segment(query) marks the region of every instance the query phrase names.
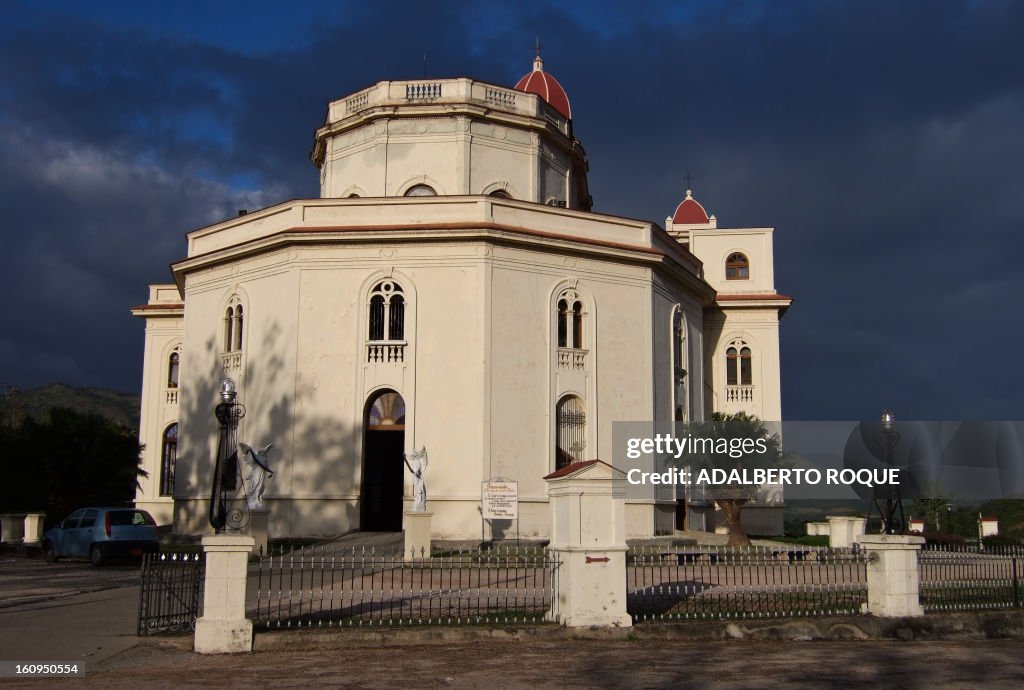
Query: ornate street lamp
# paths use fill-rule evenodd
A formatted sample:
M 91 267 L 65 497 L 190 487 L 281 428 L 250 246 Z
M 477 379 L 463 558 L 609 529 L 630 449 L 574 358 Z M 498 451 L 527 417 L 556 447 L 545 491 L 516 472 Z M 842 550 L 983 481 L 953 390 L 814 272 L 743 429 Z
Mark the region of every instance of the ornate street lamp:
M 221 382 L 220 389 L 221 403 L 216 406 L 215 415 L 220 427 L 220 432 L 212 485 L 209 522 L 217 533 L 222 533 L 228 521 L 228 505 L 237 493 L 239 480 L 236 433 L 239 421 L 245 414 L 244 406 L 235 402 L 237 390 L 234 380 L 225 377 Z
M 882 521 L 882 533 L 887 534 L 896 534 L 901 533 L 907 528 L 899 485 L 892 486 L 888 485 L 880 486 L 876 485 L 873 492 L 873 505 L 879 511 Z M 881 413 L 881 429 L 873 435 L 874 441 L 884 452 L 886 467 L 894 467 L 894 451 L 901 439 L 900 433 L 895 430 L 895 416 L 893 412 L 887 409 Z

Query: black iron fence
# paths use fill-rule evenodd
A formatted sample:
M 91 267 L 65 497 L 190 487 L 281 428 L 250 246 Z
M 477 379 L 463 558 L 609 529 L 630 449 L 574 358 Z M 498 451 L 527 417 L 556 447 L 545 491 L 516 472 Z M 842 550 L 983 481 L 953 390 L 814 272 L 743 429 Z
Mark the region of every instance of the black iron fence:
M 551 606 L 558 561 L 545 549 L 502 547 L 489 550 L 409 554 L 409 558 L 400 550 L 381 551 L 370 548 L 334 549 L 327 545 L 287 551 L 274 551 L 259 558 L 250 575 L 247 615 L 260 627 L 273 629 L 314 627 L 532 623 L 544 621 Z
M 138 626 L 138 635 L 195 631 L 195 622 L 201 609 L 204 582 L 205 562 L 203 554 L 145 554 L 142 561 Z
M 928 546 L 919 554 L 920 601 L 926 612 L 957 611 L 1010 608 L 1020 608 L 1022 597 L 1021 587 L 1024 580 L 1024 550 L 1020 547 L 987 547 L 980 549 L 975 546 Z
M 863 552 L 852 549 L 788 546 L 723 547 L 696 546 L 667 548 L 649 546 L 630 550 L 627 555 L 627 607 L 635 623 L 646 622 L 712 619 L 734 619 L 853 614 L 860 614 L 867 603 L 866 562 Z

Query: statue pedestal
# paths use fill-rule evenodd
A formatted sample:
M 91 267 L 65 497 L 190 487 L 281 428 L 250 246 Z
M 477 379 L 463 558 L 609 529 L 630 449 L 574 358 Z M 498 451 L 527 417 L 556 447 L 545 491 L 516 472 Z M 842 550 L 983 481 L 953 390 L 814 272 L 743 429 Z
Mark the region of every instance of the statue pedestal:
M 269 546 L 269 510 L 265 508 L 263 509 L 250 509 L 250 520 L 243 532 L 254 539 L 253 553 L 258 554 L 267 555 Z
M 432 512 L 422 511 L 405 511 L 404 516 L 404 557 L 406 561 L 429 557 L 431 546 L 431 524 Z

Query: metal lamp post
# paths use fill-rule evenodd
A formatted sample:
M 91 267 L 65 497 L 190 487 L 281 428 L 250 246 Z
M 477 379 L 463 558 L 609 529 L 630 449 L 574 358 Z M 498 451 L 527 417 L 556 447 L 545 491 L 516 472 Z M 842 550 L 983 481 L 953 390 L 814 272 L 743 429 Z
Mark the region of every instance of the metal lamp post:
M 209 522 L 217 533 L 223 533 L 228 520 L 228 505 L 238 490 L 238 457 L 236 433 L 239 421 L 245 414 L 244 406 L 236 402 L 237 390 L 235 382 L 229 378 L 221 380 L 220 393 L 221 403 L 216 406 L 215 413 L 220 432 L 212 485 L 209 515 Z
M 903 532 L 906 527 L 906 523 L 899 486 L 875 486 L 873 500 L 874 507 L 878 509 L 882 520 L 882 534 L 895 534 Z M 900 434 L 895 429 L 895 416 L 893 412 L 887 409 L 881 413 L 881 422 L 882 428 L 874 434 L 874 439 L 884 452 L 886 465 L 891 468 L 894 464 L 894 451 L 901 439 Z

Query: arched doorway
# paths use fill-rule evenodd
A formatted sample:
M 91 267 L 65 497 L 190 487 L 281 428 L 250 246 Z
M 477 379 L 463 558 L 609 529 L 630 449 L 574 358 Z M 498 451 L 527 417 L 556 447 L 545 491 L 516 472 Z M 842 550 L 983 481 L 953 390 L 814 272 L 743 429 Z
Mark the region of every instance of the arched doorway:
M 405 420 L 405 402 L 396 391 L 384 390 L 376 393 L 368 400 L 364 417 L 364 444 L 361 501 L 360 528 L 364 531 L 401 531 L 404 482 L 404 465 L 403 461 Z

